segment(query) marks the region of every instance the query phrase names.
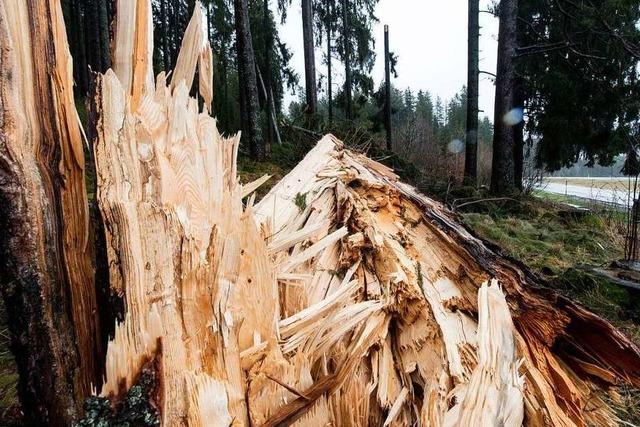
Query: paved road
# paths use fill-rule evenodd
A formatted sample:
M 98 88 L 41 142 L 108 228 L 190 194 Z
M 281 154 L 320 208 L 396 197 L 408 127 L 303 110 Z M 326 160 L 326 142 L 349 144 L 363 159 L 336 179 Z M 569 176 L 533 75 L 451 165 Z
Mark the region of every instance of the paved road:
M 556 183 L 546 182 L 541 185 L 541 189 L 550 193 L 573 196 L 614 204 L 625 207 L 628 205 L 628 191 L 623 191 L 597 188 L 573 185 L 566 185 L 562 183 Z

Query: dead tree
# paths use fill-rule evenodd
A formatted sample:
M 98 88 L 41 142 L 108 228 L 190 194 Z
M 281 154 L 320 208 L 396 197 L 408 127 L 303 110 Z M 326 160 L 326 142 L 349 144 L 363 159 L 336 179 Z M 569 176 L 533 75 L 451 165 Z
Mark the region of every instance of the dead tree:
M 84 176 L 85 163 L 80 125 L 74 103 L 71 64 L 60 3 L 56 0 L 40 1 L 5 0 L 0 6 L 0 177 L 0 221 L 3 231 L 0 239 L 2 288 L 12 339 L 12 347 L 20 376 L 19 395 L 27 421 L 35 424 L 70 425 L 77 417 L 83 400 L 100 381 L 102 360 L 92 261 L 92 248 L 89 235 L 89 218 Z

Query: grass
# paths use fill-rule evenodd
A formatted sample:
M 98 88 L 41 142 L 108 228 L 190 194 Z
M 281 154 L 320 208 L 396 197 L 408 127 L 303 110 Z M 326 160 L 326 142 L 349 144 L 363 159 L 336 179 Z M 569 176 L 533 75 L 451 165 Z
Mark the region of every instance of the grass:
M 481 236 L 506 250 L 511 255 L 523 261 L 539 273 L 554 274 L 579 263 L 602 264 L 622 256 L 623 247 L 621 238 L 617 231 L 618 224 L 594 213 L 588 213 L 575 218 L 569 214 L 565 214 L 566 210 L 557 204 L 531 198 L 520 202 L 521 206 L 516 209 L 507 209 L 495 208 L 487 212 L 475 212 L 463 214 L 464 223 Z

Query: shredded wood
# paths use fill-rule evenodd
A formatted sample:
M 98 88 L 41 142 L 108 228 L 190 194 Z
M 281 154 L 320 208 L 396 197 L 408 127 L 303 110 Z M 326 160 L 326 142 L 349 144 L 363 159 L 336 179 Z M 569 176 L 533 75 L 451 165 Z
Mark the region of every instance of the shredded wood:
M 201 75 L 209 72 L 210 51 L 199 37 L 203 18 L 198 6 L 187 31 L 171 82 L 163 73 L 149 86 L 150 54 L 148 32 L 150 4 L 142 0 L 124 18 L 120 3 L 116 39 L 122 39 L 116 69 L 98 78 L 97 100 L 99 118 L 95 148 L 98 177 L 98 199 L 106 225 L 111 285 L 126 301 L 127 316 L 108 347 L 106 379 L 100 393 L 117 401 L 134 382 L 145 362 L 154 358 L 159 361 L 161 386 L 157 404 L 164 425 L 353 425 L 460 426 L 491 425 L 616 425 L 617 419 L 601 397 L 611 386 L 625 382 L 640 386 L 639 349 L 607 322 L 547 290 L 521 265 L 497 254 L 467 232 L 445 208 L 399 180 L 391 169 L 345 148 L 344 144 L 329 134 L 256 205 L 251 194 L 266 178 L 242 187 L 235 169 L 239 137 L 222 137 L 208 113 L 211 91 L 200 83 L 204 106 L 188 95 L 197 65 Z

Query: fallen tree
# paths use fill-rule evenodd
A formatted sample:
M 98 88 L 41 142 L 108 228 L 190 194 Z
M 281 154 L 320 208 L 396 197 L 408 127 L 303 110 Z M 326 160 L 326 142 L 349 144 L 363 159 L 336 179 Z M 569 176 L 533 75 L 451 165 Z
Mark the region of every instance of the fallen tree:
M 99 206 L 104 217 L 111 290 L 125 301 L 125 317 L 107 348 L 104 382 L 96 392 L 117 408 L 138 381 L 155 378 L 149 396 L 163 425 L 507 425 L 616 425 L 618 419 L 603 398 L 621 384 L 640 386 L 640 354 L 636 346 L 604 320 L 547 289 L 526 267 L 501 255 L 467 232 L 443 206 L 400 181 L 391 169 L 348 149 L 332 135 L 325 136 L 301 163 L 256 204 L 254 190 L 269 177 L 244 185 L 238 182 L 236 164 L 240 136 L 222 137 L 208 111 L 211 100 L 211 55 L 199 6 L 188 26 L 174 73 L 152 79 L 151 10 L 149 1 L 118 2 L 114 69 L 96 78 L 94 141 Z M 189 95 L 197 67 L 202 103 Z

